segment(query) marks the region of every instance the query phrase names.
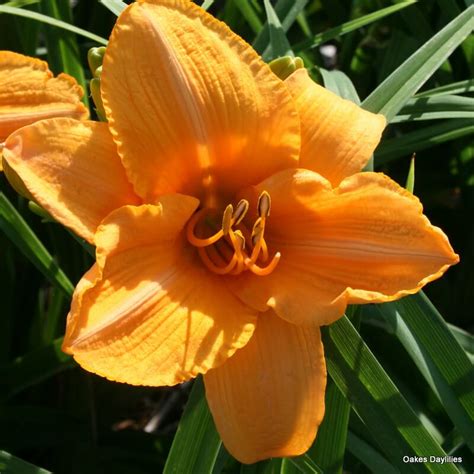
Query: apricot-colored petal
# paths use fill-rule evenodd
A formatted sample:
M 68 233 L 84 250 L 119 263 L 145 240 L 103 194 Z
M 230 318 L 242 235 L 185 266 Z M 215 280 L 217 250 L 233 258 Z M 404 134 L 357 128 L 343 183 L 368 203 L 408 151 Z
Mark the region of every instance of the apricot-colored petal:
M 245 274 L 228 283 L 235 286 L 243 300 L 261 310 L 267 305 L 274 308 L 278 315 L 294 323 L 315 321 L 319 324 L 329 324 L 342 315 L 348 303 L 367 303 L 391 301 L 418 291 L 427 283 L 438 278 L 459 259 L 452 249 L 447 238 L 439 228 L 432 226 L 422 212 L 422 206 L 418 199 L 384 175 L 376 173 L 359 173 L 344 180 L 334 191 L 329 182 L 316 173 L 306 170 L 286 170 L 271 177 L 250 191 L 247 197 L 254 199 L 263 189 L 270 193 L 272 200 L 272 209 L 265 235 L 271 252 L 280 251 L 282 256 L 278 266 L 269 276 L 257 278 Z
M 224 286 L 218 276 L 207 271 L 197 259 L 195 250 L 188 246 L 181 232 L 186 222 L 199 203 L 196 199 L 178 194 L 162 197 L 160 205 L 125 206 L 111 213 L 103 222 L 96 235 L 98 263 L 84 278 L 74 295 L 63 349 L 72 354 L 80 365 L 90 371 L 113 380 L 131 384 L 156 386 L 177 384 L 222 363 L 239 348 L 246 344 L 253 332 L 257 313 L 246 306 Z
M 311 445 L 324 415 L 324 397 L 326 382 L 326 369 L 319 328 L 315 325 L 301 326 L 290 324 L 269 311 L 260 315 L 255 332 L 248 344 L 220 367 L 210 371 L 204 377 L 207 399 L 219 433 L 228 451 L 241 462 L 250 463 L 272 457 L 296 456 L 306 452 Z
M 87 108 L 80 102 L 83 95 L 82 89 L 73 78 L 65 74 L 61 74 L 55 78 L 44 61 L 8 51 L 0 51 L 0 143 L 4 140 L 8 135 L 17 129 L 41 119 L 65 116 L 80 119 L 85 119 L 89 116 Z
M 380 140 L 386 121 L 382 115 L 377 115 L 366 111 L 350 101 L 342 99 L 335 94 L 315 83 L 309 76 L 305 69 L 299 69 L 285 81 L 294 98 L 301 121 L 301 150 L 299 167 L 315 171 L 325 177 L 334 185 L 338 185 L 342 179 L 360 171 L 364 167 Z
M 150 203 L 160 194 L 178 192 L 199 197 L 208 206 L 213 205 L 217 192 L 225 200 L 243 186 L 258 183 L 272 172 L 296 165 L 299 152 L 299 119 L 286 86 L 244 41 L 192 2 L 183 0 L 160 0 L 134 3 L 122 13 L 113 31 L 103 64 L 102 87 L 105 110 L 123 162 L 138 194 Z
M 126 204 L 135 204 L 140 202 L 127 178 L 116 151 L 116 147 L 106 124 L 89 121 L 82 122 L 67 118 L 56 118 L 37 122 L 13 133 L 7 140 L 3 152 L 4 158 L 13 171 L 17 174 L 28 191 L 40 205 L 44 208 L 57 220 L 90 242 L 100 222 L 113 210 Z

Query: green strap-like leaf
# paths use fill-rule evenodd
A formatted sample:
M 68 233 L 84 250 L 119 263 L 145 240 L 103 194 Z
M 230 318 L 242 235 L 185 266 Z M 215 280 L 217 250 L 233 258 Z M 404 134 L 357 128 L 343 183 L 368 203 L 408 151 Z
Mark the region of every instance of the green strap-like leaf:
M 87 90 L 87 86 L 76 36 L 73 32 L 62 29 L 49 28 L 45 31 L 47 50 L 48 63 L 51 69 L 57 73 L 65 72 L 75 78 L 84 91 Z M 39 7 L 46 16 L 68 24 L 72 23 L 72 11 L 69 2 L 65 2 L 60 0 L 42 0 Z M 89 106 L 88 94 L 84 94 L 82 99 L 86 106 Z
M 52 26 L 66 30 L 73 33 L 80 35 L 100 44 L 107 45 L 107 40 L 101 37 L 63 21 L 32 11 L 8 6 L 4 5 L 0 5 L 0 13 L 5 13 L 23 17 L 38 21 Z
M 363 103 L 363 107 L 370 111 L 384 114 L 389 121 L 394 117 L 410 98 L 431 76 L 454 50 L 472 31 L 474 27 L 474 7 L 470 7 L 458 16 L 433 37 L 402 64 L 381 84 L 371 93 Z
M 443 457 L 447 455 L 423 425 L 367 346 L 347 317 L 343 318 L 323 330 L 323 335 L 328 371 L 334 381 L 343 394 L 348 398 L 354 409 L 363 421 L 390 462 L 403 473 L 422 472 L 430 471 L 435 473 L 446 474 L 459 472 L 454 464 L 408 464 L 403 461 L 403 456 L 423 456 L 430 455 Z
M 474 98 L 451 95 L 441 95 L 443 96 L 425 97 L 418 97 L 410 99 L 407 103 L 396 116 L 392 118 L 391 123 L 413 121 L 440 119 L 469 118 L 474 120 Z
M 470 119 L 454 119 L 442 123 L 420 129 L 392 139 L 386 140 L 378 147 L 375 153 L 375 159 L 378 166 L 382 165 L 404 156 L 408 158 L 415 152 L 430 148 L 439 144 L 465 136 L 470 135 L 474 133 L 474 122 Z
M 415 155 L 413 155 L 411 159 L 408 173 L 406 182 L 405 187 L 409 192 L 413 194 L 414 190 L 415 182 Z
M 5 391 L 2 395 L 2 397 L 8 398 L 46 379 L 63 371 L 76 366 L 76 364 L 72 357 L 61 351 L 62 337 L 47 346 L 34 351 L 16 359 L 12 364 L 0 370 L 0 378 L 5 381 Z
M 0 193 L 0 230 L 4 232 L 12 242 L 46 277 L 53 284 L 61 288 L 70 297 L 74 289 L 73 285 L 22 217 L 3 193 Z
M 329 380 L 325 398 L 325 402 L 326 410 L 324 419 L 318 431 L 316 441 L 310 449 L 308 453 L 311 458 L 321 467 L 322 471 L 334 474 L 342 473 L 347 434 L 350 409 L 350 405 L 347 399 L 333 382 Z
M 427 90 L 417 94 L 415 97 L 429 97 L 441 95 L 470 93 L 474 92 L 474 79 L 468 79 L 438 87 L 433 89 Z
M 301 13 L 308 2 L 308 0 L 278 0 L 275 6 L 275 11 L 277 18 L 281 19 L 281 25 L 284 32 L 286 33 L 296 20 L 297 16 Z M 253 48 L 265 58 L 270 54 L 270 28 L 267 21 L 253 43 Z
M 346 74 L 341 71 L 333 70 L 335 71 L 329 71 L 319 67 L 318 71 L 320 72 L 324 82 L 325 87 L 333 92 L 339 96 L 360 105 L 360 100 L 356 90 L 352 82 Z
M 267 22 L 269 26 L 270 44 L 270 51 L 266 54 L 263 55 L 264 59 L 268 61 L 279 57 L 288 56 L 294 56 L 293 52 L 286 36 L 285 32 L 275 11 L 269 0 L 264 0 L 265 9 L 267 17 Z
M 379 20 L 412 5 L 418 1 L 416 0 L 408 0 L 390 6 L 377 11 L 349 21 L 331 29 L 316 35 L 314 37 L 293 45 L 293 50 L 297 52 L 316 47 L 321 44 L 349 33 Z
M 323 474 L 325 471 L 321 468 L 307 455 L 304 455 L 292 458 L 287 458 L 289 463 L 290 463 L 297 468 L 297 470 L 303 474 Z
M 195 381 L 187 404 L 176 433 L 164 470 L 164 474 L 199 473 L 211 473 L 221 447 L 221 441 L 216 429 L 205 398 L 203 381 L 199 376 Z
M 434 392 L 438 397 L 450 418 L 470 447 L 474 452 L 474 369 L 467 355 L 458 342 L 439 313 L 424 294 L 420 293 L 395 302 L 377 306 L 379 310 L 401 342 Z
M 395 474 L 400 474 L 400 471 L 396 469 L 375 449 L 359 437 L 349 431 L 347 437 L 347 450 L 363 463 L 363 464 L 369 468 L 372 473 Z
M 102 4 L 113 13 L 117 16 L 119 16 L 123 10 L 127 7 L 127 4 L 121 0 L 100 0 L 98 1 Z
M 235 3 L 237 7 L 255 34 L 257 34 L 263 29 L 263 25 L 254 8 L 252 4 L 249 0 L 240 0 Z
M 4 451 L 0 451 L 0 474 L 51 474 L 51 472 L 36 466 L 12 455 Z

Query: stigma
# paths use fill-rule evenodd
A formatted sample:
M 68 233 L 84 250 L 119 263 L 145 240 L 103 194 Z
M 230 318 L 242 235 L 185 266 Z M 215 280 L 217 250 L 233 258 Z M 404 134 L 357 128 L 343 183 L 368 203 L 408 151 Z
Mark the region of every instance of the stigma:
M 266 220 L 270 217 L 271 199 L 267 191 L 263 191 L 258 198 L 257 211 L 258 216 L 254 223 L 251 232 L 243 221 L 249 209 L 249 202 L 244 199 L 240 200 L 235 208 L 230 203 L 224 210 L 220 227 L 219 229 L 209 217 L 213 210 L 206 208 L 200 209 L 190 219 L 186 228 L 186 235 L 189 242 L 196 248 L 200 258 L 206 267 L 214 273 L 221 275 L 238 275 L 245 271 L 249 271 L 258 276 L 266 276 L 273 272 L 279 262 L 281 254 L 277 251 L 269 262 L 268 248 L 265 238 L 265 230 Z M 205 238 L 197 236 L 210 226 L 215 233 Z

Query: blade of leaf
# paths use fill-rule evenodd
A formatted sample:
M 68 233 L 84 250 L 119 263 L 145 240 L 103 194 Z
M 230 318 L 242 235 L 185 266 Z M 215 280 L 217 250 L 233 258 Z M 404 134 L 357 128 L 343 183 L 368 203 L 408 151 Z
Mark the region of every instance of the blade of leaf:
M 309 456 L 314 460 L 317 465 L 321 467 L 322 471 L 334 474 L 342 473 L 348 425 L 350 410 L 350 406 L 348 401 L 333 382 L 329 380 L 325 397 L 326 399 L 326 413 L 317 435 L 316 441 L 308 452 Z
M 101 37 L 71 24 L 51 17 L 43 14 L 19 8 L 12 7 L 5 5 L 0 5 L 0 13 L 5 13 L 23 17 L 38 21 L 79 35 L 87 38 L 99 44 L 107 45 L 107 40 Z
M 468 118 L 474 118 L 474 98 L 451 95 L 443 95 L 443 96 L 411 98 L 395 117 L 392 118 L 391 123 L 439 119 Z
M 0 473 L 3 474 L 53 474 L 49 471 L 44 469 L 27 462 L 4 451 L 0 451 Z
M 424 456 L 428 453 L 435 456 L 446 456 L 445 452 L 424 427 L 365 343 L 346 316 L 323 330 L 323 336 L 328 372 L 340 390 L 349 400 L 354 409 L 361 418 L 390 462 L 403 473 L 426 472 L 427 467 L 419 464 L 407 464 L 403 462 L 403 456 Z M 429 465 L 431 472 L 443 474 L 459 472 L 454 465 Z
M 474 6 L 464 11 L 434 36 L 403 63 L 364 100 L 363 107 L 367 110 L 385 115 L 388 120 L 392 119 L 409 99 L 431 76 L 454 50 L 472 31 L 474 27 Z
M 166 474 L 176 474 L 196 472 L 197 473 L 211 473 L 218 456 L 219 451 L 222 443 L 216 429 L 206 401 L 203 382 L 200 376 L 195 381 L 187 404 L 178 427 L 163 473 Z
M 8 398 L 53 376 L 65 370 L 75 367 L 76 363 L 71 356 L 66 354 L 61 350 L 62 338 L 58 338 L 49 345 L 33 351 L 18 358 L 8 366 L 0 370 L 0 377 L 6 381 L 4 393 L 2 393 L 2 397 Z
M 266 61 L 284 56 L 294 56 L 293 52 L 287 38 L 279 19 L 269 0 L 264 0 L 264 4 L 267 17 L 267 22 L 269 26 L 270 44 L 270 50 L 268 54 L 264 54 L 263 57 Z
M 2 192 L 0 194 L 0 230 L 4 232 L 12 242 L 46 277 L 50 282 L 62 290 L 67 296 L 71 296 L 74 289 L 73 285 L 22 217 Z
M 323 68 L 318 68 L 318 70 L 321 74 L 325 87 L 341 97 L 360 105 L 360 100 L 356 90 L 352 82 L 346 74 L 341 71 L 333 70 L 335 71 L 329 71 Z
M 398 474 L 401 472 L 394 468 L 380 453 L 367 443 L 356 435 L 349 431 L 347 437 L 347 450 L 358 459 L 374 473 L 394 474 Z
M 114 15 L 119 16 L 122 11 L 127 7 L 126 3 L 120 0 L 99 0 L 99 2 L 112 12 Z
M 409 192 L 413 194 L 414 190 L 415 180 L 415 155 L 413 155 L 410 161 L 410 165 L 405 187 Z
M 419 0 L 408 0 L 390 6 L 347 22 L 326 31 L 318 34 L 313 37 L 298 43 L 293 46 L 293 50 L 297 52 L 316 47 L 326 42 L 339 37 L 368 25 L 416 3 Z
M 263 27 L 263 25 L 249 0 L 239 0 L 235 2 L 237 7 L 248 24 L 251 27 L 255 34 L 259 33 Z
M 474 92 L 474 79 L 470 79 L 461 81 L 450 84 L 445 85 L 432 89 L 424 91 L 415 95 L 416 98 L 423 97 L 430 97 L 439 95 L 454 94 L 458 94 L 469 93 Z
M 474 124 L 472 120 L 466 119 L 454 119 L 432 126 L 423 128 L 392 139 L 386 140 L 378 147 L 375 153 L 375 161 L 377 166 L 383 165 L 403 156 L 409 156 L 416 152 L 432 147 L 445 142 L 469 135 L 474 133 Z
M 379 311 L 397 336 L 434 392 L 438 397 L 450 418 L 470 447 L 474 452 L 474 369 L 466 354 L 451 332 L 440 314 L 423 293 L 419 293 L 402 299 L 398 301 L 377 306 Z
M 73 76 L 86 92 L 87 85 L 80 55 L 79 46 L 75 34 L 65 30 L 53 29 L 46 29 L 45 34 L 47 47 L 48 63 L 51 69 L 57 73 L 65 72 Z M 70 3 L 58 0 L 42 0 L 40 4 L 40 8 L 44 14 L 52 18 L 72 24 L 72 12 Z M 82 99 L 86 106 L 89 106 L 88 94 L 84 94 Z
M 298 469 L 298 471 L 304 474 L 323 474 L 325 471 L 316 464 L 307 454 L 301 456 L 290 458 L 285 459 L 285 462 L 289 462 Z
M 308 2 L 308 0 L 278 0 L 275 6 L 275 10 L 276 16 L 280 19 L 283 30 L 286 33 L 296 20 L 297 16 L 301 13 Z M 253 43 L 253 46 L 255 50 L 265 57 L 269 54 L 270 48 L 270 29 L 267 21 Z

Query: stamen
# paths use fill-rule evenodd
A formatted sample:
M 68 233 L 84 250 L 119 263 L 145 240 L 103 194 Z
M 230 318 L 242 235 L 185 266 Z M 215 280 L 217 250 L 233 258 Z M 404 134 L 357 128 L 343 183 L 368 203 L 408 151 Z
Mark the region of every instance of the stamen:
M 263 191 L 260 195 L 258 199 L 257 207 L 258 215 L 263 218 L 267 218 L 270 216 L 271 204 L 271 199 L 269 194 L 267 191 Z
M 189 242 L 198 248 L 198 253 L 202 261 L 208 269 L 217 274 L 222 275 L 228 274 L 236 275 L 248 270 L 259 276 L 269 275 L 277 266 L 281 256 L 279 252 L 275 254 L 269 264 L 264 267 L 258 265 L 257 261 L 264 263 L 269 259 L 268 245 L 264 239 L 266 219 L 270 216 L 271 204 L 270 194 L 264 190 L 258 198 L 257 207 L 258 216 L 252 228 L 252 233 L 242 222 L 249 209 L 249 202 L 244 199 L 240 200 L 235 209 L 230 203 L 223 212 L 221 229 L 209 237 L 205 238 L 197 237 L 196 230 L 202 232 L 202 226 L 209 226 L 215 230 L 217 226 L 213 221 L 205 222 L 204 218 L 213 210 L 207 207 L 196 212 L 189 221 L 186 228 L 186 234 Z M 250 257 L 246 250 L 246 244 L 251 244 L 251 251 Z
M 227 235 L 232 226 L 233 220 L 233 207 L 230 203 L 226 208 L 223 214 L 222 225 L 223 235 Z
M 189 221 L 186 228 L 186 235 L 189 242 L 193 245 L 199 248 L 204 247 L 211 245 L 219 240 L 224 234 L 222 229 L 217 232 L 213 235 L 205 239 L 199 238 L 194 233 L 196 225 L 200 221 L 202 217 L 209 213 L 209 209 L 201 209 L 195 213 Z
M 281 257 L 281 255 L 278 251 L 274 256 L 270 264 L 265 267 L 261 267 L 252 262 L 250 258 L 245 259 L 245 264 L 247 268 L 255 274 L 259 276 L 264 276 L 268 275 L 273 272 L 277 265 Z
M 237 257 L 235 253 L 232 258 L 228 264 L 224 267 L 217 266 L 209 257 L 205 248 L 198 247 L 198 252 L 204 264 L 212 271 L 217 274 L 221 274 L 221 275 L 229 273 L 233 269 L 237 263 Z
M 233 221 L 234 225 L 239 225 L 242 220 L 245 216 L 249 208 L 249 203 L 247 200 L 243 199 L 241 200 L 240 200 L 232 217 L 233 217 Z

